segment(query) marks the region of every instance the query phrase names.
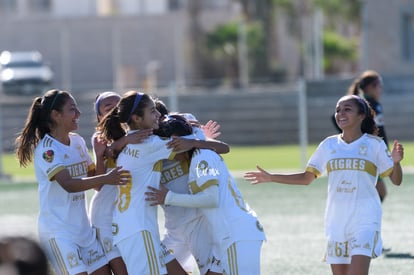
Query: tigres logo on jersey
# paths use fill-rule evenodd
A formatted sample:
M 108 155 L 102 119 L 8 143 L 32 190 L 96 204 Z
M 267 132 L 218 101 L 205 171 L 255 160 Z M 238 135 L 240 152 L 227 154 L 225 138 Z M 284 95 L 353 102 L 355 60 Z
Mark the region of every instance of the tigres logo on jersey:
M 52 150 L 48 150 L 47 152 L 46 150 L 43 154 L 43 159 L 48 162 L 52 162 L 54 157 L 54 151 Z
M 71 252 L 68 256 L 67 254 L 67 259 L 71 268 L 78 266 L 79 266 L 79 262 L 77 256 L 76 257 L 75 253 Z

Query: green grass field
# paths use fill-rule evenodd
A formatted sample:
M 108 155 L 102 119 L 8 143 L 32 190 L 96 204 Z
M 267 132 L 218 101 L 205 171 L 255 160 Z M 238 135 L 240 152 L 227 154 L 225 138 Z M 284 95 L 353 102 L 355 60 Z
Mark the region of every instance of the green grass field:
M 300 170 L 302 167 L 302 154 L 300 148 L 296 145 L 287 145 L 283 146 L 232 146 L 229 154 L 222 155 L 231 171 L 243 171 L 255 169 L 256 163 L 267 169 L 288 170 Z M 34 178 L 33 164 L 25 168 L 20 168 L 14 155 L 10 153 L 3 155 L 3 165 L 4 173 L 10 175 L 17 180 Z M 402 165 L 408 167 L 414 167 L 414 142 L 403 142 L 405 152 L 405 156 Z M 307 160 L 315 149 L 317 145 L 309 145 L 306 151 Z
M 285 275 L 314 274 L 320 275 L 331 274 L 329 266 L 321 261 L 324 251 L 325 242 L 323 231 L 323 218 L 327 183 L 324 177 L 318 179 L 309 186 L 291 186 L 269 183 L 253 186 L 242 179 L 240 171 L 251 170 L 258 164 L 267 169 L 272 170 L 290 171 L 301 169 L 300 150 L 294 146 L 272 147 L 233 147 L 230 153 L 224 156 L 230 168 L 238 179 L 239 187 L 245 198 L 257 213 L 265 229 L 268 241 L 263 245 L 262 256 L 262 275 L 281 274 Z M 371 274 L 390 275 L 388 274 L 407 275 L 414 273 L 414 213 L 413 209 L 414 175 L 410 173 L 409 167 L 414 167 L 414 143 L 405 144 L 405 159 L 402 166 L 407 169 L 402 186 L 396 187 L 386 180 L 389 194 L 383 205 L 383 228 L 382 235 L 385 248 L 392 249 L 373 261 L 371 265 Z M 38 207 L 37 188 L 33 180 L 33 168 L 20 169 L 12 155 L 5 155 L 3 161 L 4 171 L 12 176 L 13 180 L 0 180 L 0 234 L 24 234 L 36 238 L 36 215 Z M 314 147 L 308 148 L 309 156 Z

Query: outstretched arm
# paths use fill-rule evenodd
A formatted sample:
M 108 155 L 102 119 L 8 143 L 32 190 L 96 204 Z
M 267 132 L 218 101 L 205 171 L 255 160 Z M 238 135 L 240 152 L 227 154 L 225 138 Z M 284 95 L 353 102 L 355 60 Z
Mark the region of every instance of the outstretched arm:
M 245 179 L 253 184 L 257 184 L 265 182 L 273 182 L 285 184 L 298 185 L 309 185 L 316 177 L 314 174 L 307 171 L 299 173 L 285 174 L 272 174 L 257 166 L 258 171 L 246 172 L 244 176 Z
M 403 177 L 402 169 L 400 163 L 403 158 L 404 154 L 404 149 L 402 144 L 398 143 L 398 141 L 394 139 L 393 148 L 391 154 L 394 164 L 393 170 L 391 174 L 390 173 L 390 178 L 393 184 L 396 185 L 401 185 Z

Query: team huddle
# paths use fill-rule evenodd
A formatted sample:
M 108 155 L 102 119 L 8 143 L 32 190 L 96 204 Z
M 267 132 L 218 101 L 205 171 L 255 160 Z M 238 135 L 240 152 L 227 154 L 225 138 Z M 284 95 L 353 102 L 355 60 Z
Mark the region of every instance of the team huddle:
M 96 97 L 94 107 L 97 117 L 96 131 L 91 139 L 93 152 L 91 156 L 83 138 L 73 132 L 77 130 L 80 112 L 72 95 L 65 91 L 51 90 L 34 99 L 26 124 L 17 140 L 17 155 L 21 166 L 34 162 L 39 194 L 39 208 L 38 227 L 40 243 L 57 274 L 143 274 L 147 275 L 168 274 L 192 274 L 196 268 L 202 274 L 256 275 L 261 274 L 260 261 L 262 244 L 266 237 L 257 215 L 244 199 L 220 154 L 229 153 L 229 145 L 216 139 L 220 135 L 218 124 L 211 121 L 202 126 L 191 113 L 170 113 L 163 102 L 144 93 L 131 90 L 122 95 L 112 92 L 104 92 Z M 334 274 L 368 274 L 371 259 L 379 255 L 382 249 L 381 230 L 381 201 L 376 189 L 377 179 L 389 176 L 393 184 L 400 185 L 402 181 L 402 171 L 400 163 L 403 158 L 403 146 L 395 140 L 391 152 L 382 139 L 376 136 L 378 131 L 373 110 L 365 99 L 356 95 L 346 95 L 338 100 L 335 111 L 335 120 L 341 132 L 322 141 L 310 159 L 305 172 L 289 174 L 272 174 L 257 166 L 258 171 L 246 172 L 244 178 L 254 184 L 266 182 L 306 185 L 326 172 L 328 179 L 328 193 L 325 216 L 325 230 L 327 241 L 325 259 Z M 159 232 L 158 205 L 163 209 L 165 234 Z M 94 195 L 88 205 L 85 191 L 94 189 Z
M 96 99 L 95 106 L 98 123 L 92 139 L 94 160 L 90 157 L 84 139 L 73 132 L 77 129 L 80 114 L 73 96 L 64 91 L 52 90 L 41 97 L 35 99 L 25 127 L 18 139 L 18 155 L 21 165 L 27 165 L 33 158 L 39 188 L 40 208 L 38 222 L 39 240 L 57 274 L 190 274 L 197 268 L 201 274 L 260 274 L 260 253 L 265 234 L 256 214 L 243 199 L 235 181 L 219 154 L 229 152 L 228 145 L 213 138 L 218 135 L 217 124 L 211 122 L 203 128 L 191 114 L 169 114 L 165 105 L 146 94 L 134 91 L 130 91 L 121 96 L 112 92 L 101 93 Z M 159 231 L 157 204 L 164 208 L 166 233 L 161 237 Z M 96 189 L 91 201 L 87 206 L 85 190 Z

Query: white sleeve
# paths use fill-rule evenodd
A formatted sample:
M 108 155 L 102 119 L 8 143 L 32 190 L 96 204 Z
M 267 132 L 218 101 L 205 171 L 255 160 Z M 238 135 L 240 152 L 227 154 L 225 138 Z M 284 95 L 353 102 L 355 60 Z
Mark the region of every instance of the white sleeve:
M 214 185 L 196 194 L 183 194 L 175 193 L 171 191 L 168 192 L 165 199 L 165 205 L 171 205 L 184 207 L 203 208 L 213 208 L 218 207 L 219 203 L 219 189 L 217 185 Z

